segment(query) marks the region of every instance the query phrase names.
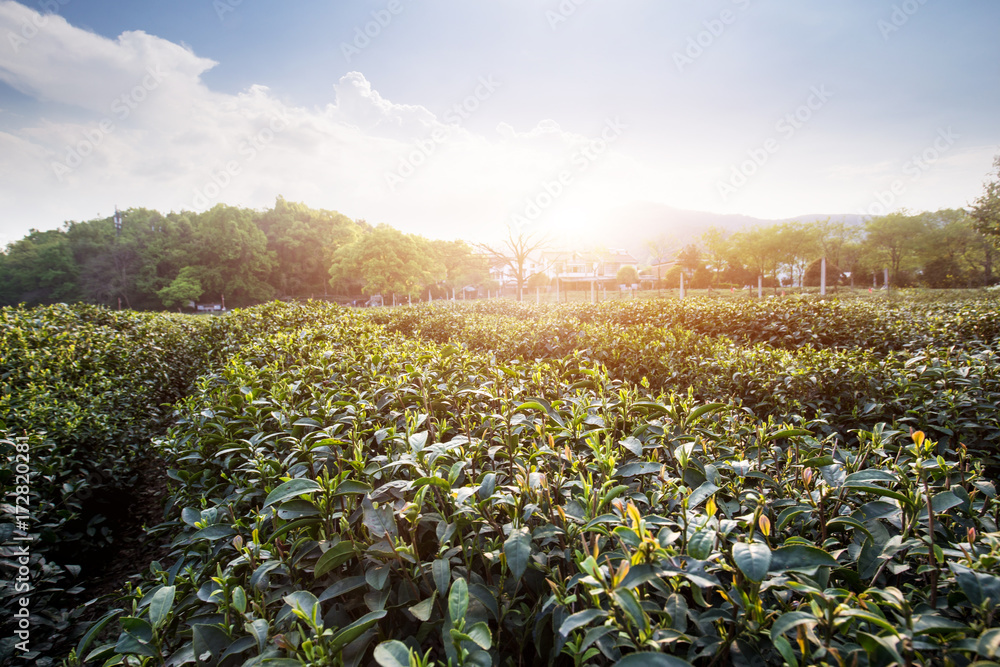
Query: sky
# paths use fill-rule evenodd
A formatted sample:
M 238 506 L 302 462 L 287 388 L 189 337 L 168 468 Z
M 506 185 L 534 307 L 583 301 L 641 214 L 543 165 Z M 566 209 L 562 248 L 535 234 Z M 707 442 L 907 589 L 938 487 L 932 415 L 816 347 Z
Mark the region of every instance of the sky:
M 201 211 L 219 203 L 265 209 L 279 197 L 435 238 L 494 239 L 507 229 L 588 235 L 626 206 L 649 205 L 777 219 L 810 214 L 868 214 L 966 207 L 981 193 L 1000 145 L 1000 6 L 995 0 L 507 0 L 487 3 L 464 0 L 144 0 L 35 0 L 23 3 L 0 0 L 0 247 L 29 231 L 112 214 L 116 206 Z

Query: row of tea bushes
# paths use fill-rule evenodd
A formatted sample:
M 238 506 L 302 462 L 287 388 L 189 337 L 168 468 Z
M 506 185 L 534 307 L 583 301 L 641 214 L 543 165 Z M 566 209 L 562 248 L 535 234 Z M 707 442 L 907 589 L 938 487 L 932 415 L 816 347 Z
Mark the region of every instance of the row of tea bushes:
M 878 302 L 805 302 L 791 300 L 762 304 L 747 301 L 617 302 L 549 310 L 508 302 L 381 310 L 366 316 L 394 331 L 440 343 L 451 343 L 496 355 L 499 360 L 558 358 L 573 354 L 603 365 L 612 376 L 640 386 L 683 392 L 690 390 L 702 401 L 735 401 L 761 418 L 798 414 L 826 421 L 826 432 L 849 437 L 851 429 L 871 428 L 880 421 L 921 422 L 942 445 L 961 442 L 983 456 L 995 456 L 1000 427 L 996 406 L 1000 401 L 996 304 L 988 299 L 954 304 L 910 304 L 898 332 L 878 334 L 898 349 L 881 352 L 855 345 L 820 347 L 785 339 L 780 345 L 746 341 L 748 311 L 791 322 L 804 308 L 813 314 L 799 323 L 806 334 L 817 325 L 816 313 L 867 314 Z M 715 307 L 732 317 L 727 328 L 705 326 L 700 313 L 709 312 L 712 323 L 722 321 Z M 669 325 L 652 314 L 672 311 Z M 911 321 L 916 322 L 927 335 L 912 335 Z M 971 337 L 959 345 L 953 342 L 965 333 Z M 708 328 L 719 335 L 705 335 Z
M 145 580 L 82 639 L 76 652 L 93 664 L 379 665 L 819 665 L 966 664 L 994 659 L 1000 640 L 998 624 L 1000 540 L 996 488 L 966 450 L 879 423 L 847 444 L 822 435 L 822 425 L 795 413 L 763 420 L 728 402 L 708 403 L 623 382 L 578 353 L 527 363 L 387 333 L 360 313 L 291 305 L 283 316 L 316 322 L 251 340 L 179 406 L 176 425 L 156 444 L 177 483 L 162 534 L 172 539 L 172 554 L 151 566 Z
M 304 324 L 303 313 L 274 306 L 245 311 L 223 318 L 195 318 L 187 316 L 117 311 L 85 305 L 0 309 L 0 451 L 11 464 L 0 469 L 0 487 L 6 500 L 0 507 L 0 543 L 9 544 L 19 515 L 10 494 L 22 484 L 15 472 L 16 443 L 28 444 L 30 477 L 31 582 L 37 652 L 26 657 L 43 661 L 75 632 L 74 623 L 83 610 L 77 608 L 87 587 L 107 564 L 107 554 L 114 552 L 142 479 L 140 471 L 151 464 L 150 437 L 163 433 L 176 401 L 189 393 L 198 377 L 263 331 L 290 328 Z M 0 663 L 11 656 L 13 619 L 6 615 L 0 622 Z M 13 577 L 5 577 L 0 587 L 0 602 L 8 609 L 21 594 Z M 6 547 L 0 554 L 2 566 L 17 572 L 16 549 Z M 313 307 L 309 315 L 316 316 L 322 308 Z
M 172 403 L 184 396 L 206 365 L 206 323 L 185 317 L 110 311 L 96 306 L 57 306 L 33 309 L 0 308 L 0 450 L 10 465 L 0 469 L 0 486 L 5 497 L 0 524 L 2 543 L 9 544 L 18 518 L 25 519 L 9 494 L 28 485 L 28 521 L 31 537 L 32 603 L 37 650 L 43 653 L 71 633 L 83 582 L 99 568 L 102 555 L 119 536 L 107 514 L 124 509 L 137 481 L 137 463 L 147 457 L 149 437 L 163 429 Z M 15 577 L 5 577 L 0 589 L 0 601 L 5 609 L 14 609 L 13 601 L 25 593 L 16 589 Z M 10 656 L 13 619 L 6 615 L 0 623 L 3 640 L 0 656 Z M 5 546 L 0 558 L 4 567 L 17 572 L 15 550 Z M 18 468 L 30 471 L 30 484 L 24 485 L 25 477 L 14 474 Z M 15 449 L 19 442 L 29 447 L 17 460 Z
M 764 301 L 691 298 L 684 300 L 615 300 L 594 304 L 567 304 L 539 306 L 531 303 L 495 300 L 453 303 L 451 308 L 442 308 L 443 302 L 409 308 L 371 310 L 370 317 L 392 329 L 440 341 L 465 333 L 477 320 L 488 326 L 489 321 L 522 321 L 545 332 L 550 344 L 565 345 L 582 325 L 603 324 L 619 329 L 636 326 L 686 330 L 702 336 L 727 338 L 740 345 L 764 343 L 773 347 L 793 349 L 808 345 L 819 348 L 860 349 L 881 353 L 912 348 L 957 346 L 970 347 L 996 340 L 1000 333 L 1000 296 L 985 292 L 975 297 L 952 301 L 931 301 L 908 299 L 837 300 L 812 297 L 769 299 Z M 523 356 L 538 356 L 545 348 L 522 347 Z

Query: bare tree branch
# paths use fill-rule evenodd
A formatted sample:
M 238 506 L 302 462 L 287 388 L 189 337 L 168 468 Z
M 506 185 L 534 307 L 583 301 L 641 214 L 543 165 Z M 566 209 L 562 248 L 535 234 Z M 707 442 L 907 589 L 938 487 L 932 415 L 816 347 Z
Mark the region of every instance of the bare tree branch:
M 501 248 L 497 249 L 487 244 L 480 243 L 475 246 L 511 269 L 517 283 L 517 300 L 521 301 L 523 297 L 523 289 L 526 282 L 529 277 L 526 273 L 526 265 L 532 253 L 547 248 L 551 240 L 545 235 L 537 235 L 521 231 L 515 232 L 514 228 L 507 226 L 507 237 Z

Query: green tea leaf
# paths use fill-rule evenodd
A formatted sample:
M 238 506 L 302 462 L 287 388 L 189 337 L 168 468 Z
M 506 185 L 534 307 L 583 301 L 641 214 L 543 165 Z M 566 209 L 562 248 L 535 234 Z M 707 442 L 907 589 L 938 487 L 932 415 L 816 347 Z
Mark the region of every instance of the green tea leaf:
M 312 479 L 302 478 L 296 478 L 283 483 L 269 493 L 262 509 L 269 507 L 302 495 L 313 493 L 322 490 L 321 485 Z
M 600 609 L 588 609 L 572 614 L 564 619 L 558 630 L 559 634 L 567 638 L 574 629 L 588 625 L 596 619 L 602 619 L 607 617 L 607 612 Z
M 387 612 L 382 610 L 369 613 L 352 623 L 335 635 L 330 642 L 331 650 L 338 651 L 349 644 L 386 616 Z
M 478 622 L 468 629 L 467 633 L 471 640 L 481 648 L 487 650 L 491 648 L 492 644 L 492 635 L 488 625 L 484 622 Z
M 696 532 L 692 535 L 687 544 L 689 556 L 698 560 L 706 560 L 711 555 L 714 545 L 716 537 L 715 531 L 705 529 Z
M 448 593 L 451 580 L 451 573 L 449 561 L 440 557 L 433 562 L 432 567 L 433 578 L 438 591 L 442 596 Z
M 813 626 L 820 621 L 813 615 L 808 613 L 795 611 L 797 612 L 786 612 L 776 619 L 771 628 L 770 632 L 772 637 L 782 635 L 800 625 L 808 624 Z
M 149 604 L 149 614 L 150 622 L 154 630 L 159 628 L 167 618 L 173 606 L 175 597 L 175 586 L 165 586 L 158 589 L 153 595 Z
M 838 568 L 839 564 L 834 558 L 824 551 L 816 547 L 801 545 L 793 545 L 779 548 L 773 551 L 769 571 L 779 573 L 792 571 L 808 573 L 813 572 L 816 568 L 825 566 Z
M 467 583 L 465 579 L 461 578 L 456 578 L 452 584 L 448 600 L 449 615 L 452 623 L 456 625 L 465 618 L 469 604 L 469 597 Z
M 504 552 L 508 566 L 515 579 L 520 579 L 523 575 L 526 569 L 530 558 L 532 546 L 531 533 L 527 527 L 513 529 L 504 544 Z
M 408 609 L 417 619 L 423 622 L 429 621 L 434 608 L 434 602 L 437 595 L 436 590 L 432 597 L 426 599 L 417 604 L 410 607 Z
M 382 667 L 410 667 L 410 648 L 398 640 L 389 640 L 380 643 L 375 648 L 373 656 L 377 663 Z
M 355 554 L 354 543 L 349 541 L 342 541 L 325 552 L 318 560 L 314 568 L 314 577 L 318 579 L 329 572 L 338 568 L 352 558 Z
M 750 544 L 744 543 L 734 543 L 732 552 L 735 563 L 742 573 L 752 582 L 759 583 L 763 581 L 769 570 L 772 558 L 772 552 L 765 543 L 755 542 Z

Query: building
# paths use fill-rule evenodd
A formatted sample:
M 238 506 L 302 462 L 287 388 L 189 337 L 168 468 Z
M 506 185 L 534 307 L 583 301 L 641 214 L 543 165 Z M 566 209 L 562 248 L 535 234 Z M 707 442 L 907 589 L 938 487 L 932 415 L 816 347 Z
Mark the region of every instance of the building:
M 561 288 L 571 288 L 576 284 L 588 286 L 594 281 L 607 288 L 613 288 L 616 284 L 618 271 L 625 266 L 631 266 L 638 272 L 639 261 L 627 251 L 622 249 L 587 251 L 553 250 L 542 250 L 527 257 L 524 266 L 525 279 L 537 274 L 543 274 L 551 280 L 558 279 Z M 517 283 L 515 271 L 509 264 L 495 259 L 491 260 L 490 277 L 502 286 L 511 286 Z
M 222 312 L 224 308 L 223 304 L 219 303 L 200 303 L 194 304 L 194 302 L 188 302 L 193 304 L 197 312 Z
M 655 261 L 651 265 L 648 273 L 653 280 L 660 281 L 665 279 L 670 270 L 679 265 L 679 263 L 675 260 L 665 261 L 661 260 L 659 261 Z
M 575 283 L 589 284 L 594 281 L 607 287 L 612 287 L 617 284 L 617 275 L 620 269 L 627 266 L 632 267 L 638 272 L 639 261 L 624 249 L 610 249 L 590 251 L 543 251 L 536 265 L 551 279 L 558 279 L 561 285 L 571 286 Z

